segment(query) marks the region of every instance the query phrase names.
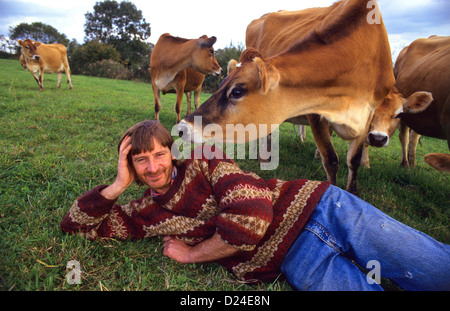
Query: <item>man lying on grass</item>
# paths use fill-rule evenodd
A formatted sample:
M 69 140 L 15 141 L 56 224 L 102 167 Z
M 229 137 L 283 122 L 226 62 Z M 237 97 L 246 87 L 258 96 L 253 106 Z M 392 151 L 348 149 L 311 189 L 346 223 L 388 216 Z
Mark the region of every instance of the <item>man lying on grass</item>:
M 450 247 L 391 218 L 361 199 L 327 183 L 300 179 L 291 181 L 265 180 L 252 173 L 242 171 L 234 162 L 226 158 L 222 151 L 204 148 L 200 155 L 179 163 L 171 153 L 173 140 L 168 130 L 158 121 L 144 121 L 130 128 L 120 139 L 117 177 L 113 184 L 96 187 L 77 199 L 63 220 L 61 227 L 67 233 L 82 233 L 93 239 L 99 238 L 140 239 L 158 236 L 164 236 L 164 255 L 184 264 L 216 261 L 222 264 L 240 280 L 253 281 L 274 281 L 281 273 L 296 290 L 383 290 L 380 285 L 361 271 L 352 261 L 365 268 L 375 263 L 379 265 L 383 277 L 388 278 L 406 290 L 450 290 Z M 132 201 L 126 205 L 115 204 L 116 200 L 135 181 L 148 187 L 142 198 Z

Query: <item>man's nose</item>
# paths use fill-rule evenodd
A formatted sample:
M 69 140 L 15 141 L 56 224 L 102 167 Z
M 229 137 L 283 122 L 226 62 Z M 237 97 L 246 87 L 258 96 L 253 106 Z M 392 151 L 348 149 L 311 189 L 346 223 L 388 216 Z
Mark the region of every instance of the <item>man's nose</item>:
M 149 160 L 147 168 L 147 171 L 150 173 L 156 173 L 157 171 L 157 167 L 156 163 L 152 160 Z

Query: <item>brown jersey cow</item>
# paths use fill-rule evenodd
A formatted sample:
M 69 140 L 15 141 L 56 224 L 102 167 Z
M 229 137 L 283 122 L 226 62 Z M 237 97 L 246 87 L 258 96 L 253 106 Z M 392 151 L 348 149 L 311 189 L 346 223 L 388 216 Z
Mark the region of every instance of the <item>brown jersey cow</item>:
M 207 36 L 203 36 L 198 39 L 186 39 L 172 36 L 166 33 L 160 37 L 153 50 L 150 59 L 150 71 L 155 104 L 155 119 L 158 120 L 161 107 L 160 98 L 160 92 L 167 93 L 175 90 L 177 96 L 176 103 L 177 123 L 181 120 L 180 116 L 182 99 L 185 92 L 196 92 L 195 98 L 198 98 L 204 78 L 204 74 L 209 74 L 220 75 L 222 70 L 215 58 L 213 46 L 216 41 L 215 37 L 208 38 Z M 198 107 L 199 99 L 196 99 L 196 107 Z M 189 67 L 194 70 L 186 71 Z
M 260 51 L 250 48 L 242 53 L 238 68 L 231 73 L 223 83 L 220 89 L 197 110 L 180 123 L 180 131 L 186 132 L 185 127 L 189 128 L 194 137 L 200 135 L 208 139 L 201 130 L 210 123 L 218 124 L 224 131 L 222 137 L 226 137 L 226 124 L 258 124 L 274 130 L 273 124 L 277 125 L 307 115 L 315 115 L 314 119 L 310 120 L 320 132 L 313 135 L 326 137 L 329 132 L 328 125 L 333 123 L 333 130 L 342 138 L 351 141 L 348 155 L 349 176 L 346 189 L 354 193 L 358 193 L 356 175 L 365 141 L 374 112 L 381 104 L 394 85 L 393 67 L 387 34 L 376 1 L 358 0 L 338 1 L 329 7 L 290 12 L 283 11 L 266 15 L 249 27 L 259 28 L 259 35 L 251 45 L 258 46 L 269 40 L 273 46 L 279 46 L 280 52 L 274 55 L 264 56 L 269 46 Z M 336 159 L 330 154 L 330 166 L 327 170 L 328 178 L 332 183 L 337 169 Z M 202 116 L 202 128 L 193 124 L 196 116 Z M 295 40 L 285 40 L 289 36 L 294 36 Z M 282 28 L 287 24 L 292 25 L 288 28 Z
M 396 79 L 396 85 L 398 89 L 404 96 L 408 96 L 418 90 L 424 90 L 432 93 L 434 99 L 428 108 L 419 113 L 412 113 L 404 112 L 398 115 L 402 125 L 400 135 L 402 146 L 402 164 L 414 166 L 415 150 L 417 145 L 418 137 L 422 135 L 447 140 L 449 149 L 450 149 L 450 74 L 449 66 L 450 62 L 450 36 L 432 36 L 428 38 L 418 39 L 402 50 L 397 59 L 394 72 Z M 440 163 L 448 163 L 448 156 L 442 155 L 441 157 L 437 156 L 429 156 L 427 163 L 432 163 L 432 158 L 444 160 Z M 410 144 L 408 157 L 406 152 L 408 142 L 409 128 L 414 131 Z M 441 165 L 433 165 L 433 167 L 444 167 Z M 449 171 L 450 167 L 442 169 Z
M 26 67 L 30 72 L 37 82 L 41 91 L 44 91 L 43 82 L 44 73 L 58 73 L 58 88 L 61 86 L 62 72 L 66 73 L 70 89 L 73 89 L 71 78 L 70 68 L 67 57 L 67 50 L 65 46 L 61 44 L 45 44 L 27 39 L 23 41 L 21 40 L 17 41 L 21 47 L 23 59 L 26 64 Z

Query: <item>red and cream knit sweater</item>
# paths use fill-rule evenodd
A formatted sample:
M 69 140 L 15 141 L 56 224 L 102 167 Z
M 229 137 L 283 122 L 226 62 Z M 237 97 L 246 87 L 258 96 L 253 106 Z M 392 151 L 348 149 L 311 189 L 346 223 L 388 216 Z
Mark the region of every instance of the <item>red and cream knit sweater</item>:
M 123 239 L 138 239 L 159 236 L 172 236 L 192 245 L 212 237 L 216 231 L 223 240 L 241 250 L 237 255 L 219 261 L 240 280 L 255 281 L 271 281 L 279 276 L 281 265 L 290 247 L 301 231 L 329 184 L 325 182 L 303 180 L 283 181 L 275 179 L 264 180 L 252 173 L 242 171 L 233 161 L 226 159 L 220 160 L 203 155 L 202 159 L 187 160 L 178 167 L 178 173 L 169 191 L 158 197 L 152 197 L 148 188 L 143 197 L 126 205 L 120 205 L 103 197 L 99 192 L 107 186 L 100 186 L 86 193 L 76 200 L 61 223 L 61 227 L 65 232 L 86 234 L 91 240 L 100 237 Z

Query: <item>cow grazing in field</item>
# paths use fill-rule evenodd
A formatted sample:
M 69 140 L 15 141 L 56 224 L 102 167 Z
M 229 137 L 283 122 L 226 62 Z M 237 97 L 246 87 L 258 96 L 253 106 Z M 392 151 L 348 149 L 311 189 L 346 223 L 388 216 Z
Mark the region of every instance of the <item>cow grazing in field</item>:
M 44 73 L 58 73 L 58 88 L 60 88 L 63 70 L 66 74 L 70 89 L 73 88 L 71 80 L 70 68 L 67 57 L 67 50 L 65 46 L 61 44 L 45 44 L 27 39 L 23 41 L 19 40 L 18 42 L 22 49 L 22 55 L 28 69 L 37 82 L 41 91 L 44 91 L 43 82 Z
M 204 78 L 206 74 L 220 75 L 222 70 L 215 57 L 213 46 L 216 41 L 215 37 L 208 38 L 207 36 L 203 36 L 198 39 L 186 39 L 172 36 L 166 33 L 160 37 L 153 50 L 150 59 L 150 71 L 155 104 L 155 119 L 159 120 L 159 113 L 161 109 L 160 96 L 160 92 L 166 93 L 175 91 L 177 95 L 176 103 L 177 123 L 181 120 L 180 116 L 182 99 L 184 93 L 195 92 L 195 104 L 197 109 L 199 104 L 199 96 Z M 188 100 L 188 112 L 190 112 L 190 100 Z
M 398 116 L 402 123 L 400 131 L 400 138 L 402 145 L 402 163 L 407 166 L 409 165 L 414 166 L 415 152 L 418 140 L 421 135 L 447 140 L 450 150 L 450 70 L 449 66 L 450 62 L 450 37 L 431 36 L 430 38 L 424 39 L 418 39 L 402 50 L 398 57 L 395 65 L 394 74 L 396 78 L 396 85 L 398 89 L 404 96 L 408 96 L 413 93 L 419 90 L 427 91 L 432 93 L 434 99 L 428 108 L 418 113 L 413 113 L 403 112 Z M 413 131 L 407 157 L 406 152 L 408 142 L 409 128 Z M 434 156 L 429 158 L 437 158 Z
M 220 125 L 224 131 L 222 136 L 226 137 L 226 124 L 263 124 L 272 129 L 271 124 L 280 124 L 286 121 L 297 123 L 300 118 L 307 116 L 315 137 L 322 137 L 317 142 L 323 158 L 328 178 L 332 183 L 336 183 L 338 160 L 331 145 L 329 126 L 342 138 L 351 141 L 347 159 L 349 174 L 346 190 L 357 194 L 357 170 L 359 166 L 363 147 L 375 109 L 381 104 L 394 85 L 390 49 L 386 31 L 378 7 L 375 1 L 349 0 L 338 2 L 327 8 L 315 8 L 293 12 L 282 11 L 265 15 L 248 26 L 248 34 L 255 34 L 247 38 L 247 44 L 261 49 L 248 48 L 241 56 L 240 64 L 226 79 L 219 90 L 196 111 L 180 123 L 180 128 L 184 133 L 188 127 L 194 137 L 203 134 L 202 128 L 195 128 L 194 117 L 202 116 L 202 127 L 214 123 Z M 266 133 L 257 133 L 259 137 Z

